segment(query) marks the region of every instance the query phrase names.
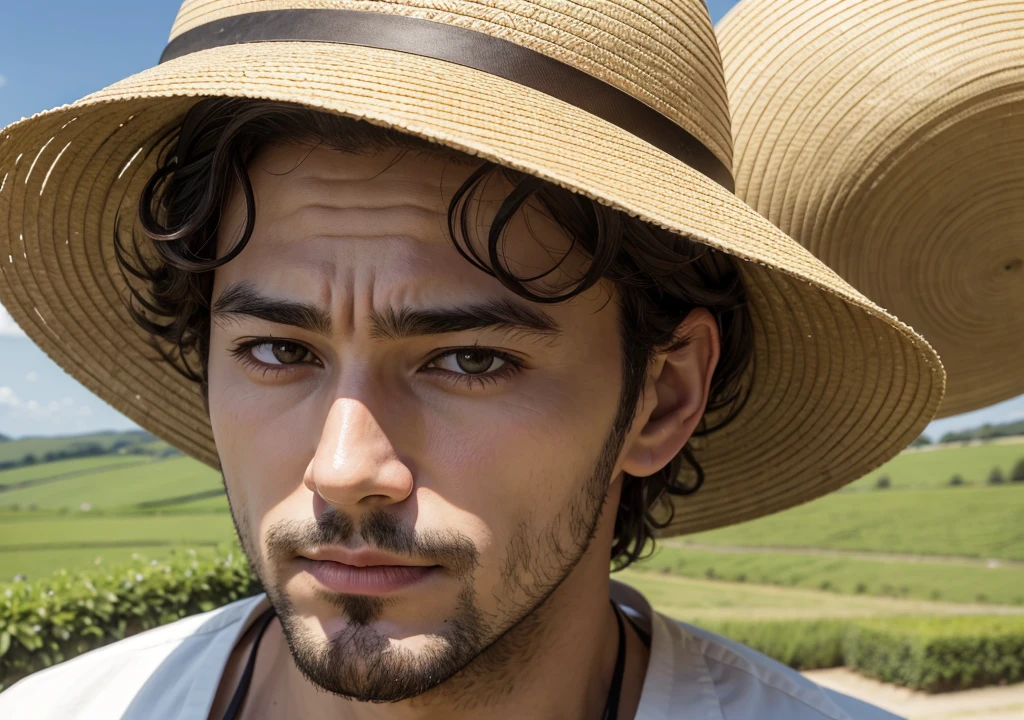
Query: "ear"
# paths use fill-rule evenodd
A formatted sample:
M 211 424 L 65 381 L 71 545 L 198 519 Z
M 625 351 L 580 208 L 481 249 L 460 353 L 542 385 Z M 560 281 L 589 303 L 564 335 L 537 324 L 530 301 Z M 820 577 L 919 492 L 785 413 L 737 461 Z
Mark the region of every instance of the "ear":
M 720 338 L 717 322 L 707 309 L 699 308 L 692 311 L 677 328 L 676 337 L 689 340 L 682 348 L 657 355 L 647 378 L 633 423 L 630 440 L 622 460 L 622 470 L 635 477 L 646 477 L 662 469 L 678 454 L 695 431 L 707 405 L 712 377 L 720 356 Z

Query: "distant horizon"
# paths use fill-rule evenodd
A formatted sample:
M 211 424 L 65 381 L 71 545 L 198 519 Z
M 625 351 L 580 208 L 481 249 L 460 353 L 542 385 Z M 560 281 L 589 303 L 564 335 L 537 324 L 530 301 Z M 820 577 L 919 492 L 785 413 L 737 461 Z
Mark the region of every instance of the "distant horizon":
M 12 442 L 25 440 L 85 437 L 97 435 L 114 434 L 145 433 L 157 439 L 164 440 L 160 436 L 144 428 L 135 425 L 134 427 L 122 428 L 108 428 L 67 433 L 37 434 L 14 436 L 0 430 L 0 442 Z M 978 425 L 966 426 L 953 430 L 948 430 L 933 436 L 927 429 L 918 437 L 927 437 L 933 444 L 940 444 L 940 438 L 949 433 L 956 433 L 969 432 L 987 427 L 999 427 L 1020 422 L 1024 417 L 998 422 L 984 422 Z M 1023 431 L 1020 435 L 1024 435 Z
M 93 430 L 71 433 L 61 433 L 49 435 L 43 435 L 35 434 L 15 437 L 2 432 L 0 432 L 0 442 L 14 442 L 26 440 L 63 438 L 87 437 L 96 435 L 144 433 L 159 439 L 155 434 L 150 431 L 140 427 L 135 428 L 121 429 L 107 429 Z

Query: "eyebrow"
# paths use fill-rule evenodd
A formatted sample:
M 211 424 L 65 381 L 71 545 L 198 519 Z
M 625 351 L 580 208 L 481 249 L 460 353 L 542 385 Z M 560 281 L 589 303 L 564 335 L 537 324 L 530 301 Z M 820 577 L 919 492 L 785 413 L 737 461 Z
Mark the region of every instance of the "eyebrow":
M 249 316 L 278 324 L 293 326 L 310 332 L 326 336 L 330 334 L 332 325 L 330 315 L 315 305 L 299 302 L 271 298 L 261 294 L 251 283 L 241 282 L 230 285 L 219 297 L 212 309 L 213 317 Z
M 519 333 L 524 336 L 551 340 L 561 335 L 562 329 L 552 317 L 541 310 L 505 299 L 501 299 L 452 308 L 388 308 L 382 311 L 371 311 L 371 337 L 375 339 L 397 340 L 421 336 L 443 334 L 485 329 Z M 332 329 L 330 313 L 314 304 L 273 298 L 263 295 L 249 282 L 231 284 L 220 296 L 212 308 L 213 317 L 249 316 L 274 323 L 296 327 L 319 335 L 330 336 Z

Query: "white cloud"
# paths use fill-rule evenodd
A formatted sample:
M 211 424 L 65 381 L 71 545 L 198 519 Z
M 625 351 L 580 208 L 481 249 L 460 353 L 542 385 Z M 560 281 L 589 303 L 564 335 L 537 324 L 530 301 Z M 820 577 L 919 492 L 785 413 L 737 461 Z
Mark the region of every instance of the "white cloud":
M 25 375 L 25 380 L 29 382 L 36 382 L 38 379 L 38 375 L 35 371 L 31 371 Z
M 14 321 L 4 308 L 0 305 L 0 336 L 23 336 L 24 333 L 21 329 Z
M 14 392 L 12 388 L 4 386 L 0 386 L 0 406 L 8 406 L 14 408 L 21 407 L 21 402 Z
M 3 87 L 6 83 L 7 82 L 5 77 L 1 73 L 0 76 L 0 87 Z
M 25 401 L 20 398 L 11 387 L 0 386 L 0 408 L 5 407 L 9 408 L 8 419 L 21 420 L 41 421 L 50 423 L 61 422 L 67 419 L 69 408 L 74 408 L 76 404 L 72 398 L 66 397 L 60 401 L 52 400 L 43 402 L 33 399 Z M 77 412 L 77 417 L 90 417 L 94 414 L 89 406 L 77 405 Z

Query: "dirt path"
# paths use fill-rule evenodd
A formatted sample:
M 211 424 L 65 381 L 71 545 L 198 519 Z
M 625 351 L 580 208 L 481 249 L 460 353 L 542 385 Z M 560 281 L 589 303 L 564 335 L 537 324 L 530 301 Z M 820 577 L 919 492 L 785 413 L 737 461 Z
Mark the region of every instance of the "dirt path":
M 958 692 L 931 695 L 880 682 L 864 677 L 844 668 L 804 672 L 803 674 L 820 685 L 876 705 L 910 720 L 1021 720 L 1024 716 L 1024 684 L 976 689 Z
M 736 554 L 789 554 L 860 559 L 884 562 L 895 562 L 976 565 L 991 567 L 1024 568 L 1024 561 L 1000 559 L 989 559 L 958 556 L 923 555 L 872 552 L 800 547 L 774 546 L 744 546 L 691 543 L 675 540 L 660 540 L 659 544 L 675 548 Z

